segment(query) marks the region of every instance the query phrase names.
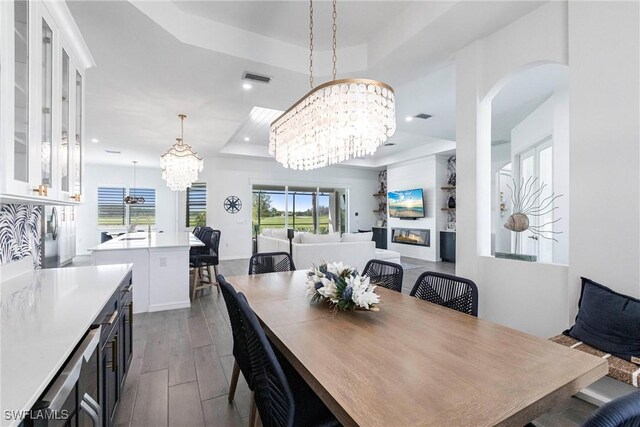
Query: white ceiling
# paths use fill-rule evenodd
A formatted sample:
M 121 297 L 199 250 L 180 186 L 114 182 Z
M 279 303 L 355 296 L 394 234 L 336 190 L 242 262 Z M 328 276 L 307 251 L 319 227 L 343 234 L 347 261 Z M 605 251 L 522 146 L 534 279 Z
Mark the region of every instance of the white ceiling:
M 258 126 L 248 121 L 254 108 L 282 111 L 308 91 L 306 32 L 308 28 L 308 2 L 237 1 L 233 2 L 67 1 L 69 7 L 98 65 L 87 72 L 86 111 L 86 139 L 99 139 L 98 143 L 88 144 L 86 158 L 89 163 L 127 164 L 134 159 L 147 166 L 158 166 L 159 157 L 174 141 L 179 132 L 178 113 L 186 113 L 185 140 L 201 155 L 246 155 L 263 157 L 266 150 L 266 124 Z M 471 41 L 488 35 L 542 4 L 538 2 L 466 2 L 338 1 L 339 74 L 381 79 L 396 88 L 398 132 L 391 140 L 396 146 L 382 148 L 371 158 L 351 163 L 363 167 L 377 167 L 411 154 L 453 148 L 447 140 L 455 140 L 455 70 L 451 63 L 456 51 Z M 269 75 L 274 79 L 269 85 L 255 84 L 249 92 L 242 89 L 241 75 L 246 71 Z M 318 71 L 329 70 L 328 40 L 318 40 L 319 53 L 313 62 L 327 62 Z M 315 0 L 316 15 L 327 15 L 331 3 Z M 420 113 L 434 115 L 426 121 L 405 122 L 404 117 Z M 316 25 L 330 31 L 329 18 L 317 17 Z M 105 149 L 122 151 L 121 155 L 107 155 Z M 245 133 L 256 135 L 244 142 Z
M 309 46 L 309 2 L 305 0 L 290 1 L 243 1 L 239 7 L 238 2 L 220 1 L 175 1 L 176 5 L 185 12 L 218 22 L 306 48 Z M 374 36 L 379 29 L 387 25 L 392 17 L 406 9 L 413 2 L 388 1 L 384 2 L 342 1 L 337 2 L 340 47 L 366 44 Z M 328 1 L 316 1 L 314 3 L 314 47 L 322 50 L 331 48 L 332 40 L 332 3 Z M 428 2 L 415 2 L 426 11 L 429 6 Z

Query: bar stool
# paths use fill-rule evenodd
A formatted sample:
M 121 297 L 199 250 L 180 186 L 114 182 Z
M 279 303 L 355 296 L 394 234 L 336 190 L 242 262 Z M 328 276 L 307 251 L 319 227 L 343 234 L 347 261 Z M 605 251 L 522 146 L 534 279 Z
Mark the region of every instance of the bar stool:
M 201 239 L 205 244 L 206 252 L 190 257 L 190 266 L 193 270 L 194 274 L 191 292 L 191 300 L 195 300 L 196 292 L 199 290 L 211 287 L 218 284 L 216 277 L 218 273 L 217 268 L 219 261 L 219 257 L 218 253 L 221 234 L 220 230 L 207 229 L 203 230 Z M 214 269 L 214 273 L 212 276 L 211 265 Z

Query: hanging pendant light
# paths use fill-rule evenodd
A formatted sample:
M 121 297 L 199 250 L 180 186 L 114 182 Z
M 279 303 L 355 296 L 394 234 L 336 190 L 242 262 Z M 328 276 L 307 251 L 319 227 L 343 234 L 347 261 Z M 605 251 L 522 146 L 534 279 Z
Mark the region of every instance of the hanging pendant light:
M 142 204 L 146 203 L 144 197 L 140 196 L 136 197 L 131 195 L 126 196 L 124 199 L 125 204 L 131 205 L 136 204 Z M 137 161 L 133 161 L 133 187 L 134 191 L 137 187 L 136 186 L 136 167 Z M 131 194 L 131 190 L 130 188 L 130 192 Z
M 162 177 L 166 182 L 168 187 L 174 191 L 183 191 L 190 187 L 190 185 L 198 180 L 198 174 L 203 168 L 203 160 L 193 151 L 190 146 L 184 143 L 184 139 L 183 132 L 185 115 L 180 113 L 179 117 L 181 122 L 181 137 L 176 139 L 177 142 L 164 154 L 161 157 Z
M 310 91 L 274 121 L 270 125 L 269 154 L 273 155 L 283 166 L 294 169 L 309 170 L 372 154 L 394 134 L 396 129 L 395 104 L 394 90 L 388 85 L 380 81 L 367 79 L 336 79 L 336 49 L 337 17 L 336 0 L 333 0 L 333 80 L 315 87 L 313 83 L 313 0 L 310 0 Z

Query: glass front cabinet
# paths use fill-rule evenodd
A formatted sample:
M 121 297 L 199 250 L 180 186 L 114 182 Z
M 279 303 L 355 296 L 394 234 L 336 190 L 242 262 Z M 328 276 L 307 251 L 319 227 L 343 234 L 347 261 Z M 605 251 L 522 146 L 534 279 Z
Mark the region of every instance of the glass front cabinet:
M 81 202 L 83 189 L 84 117 L 85 71 L 95 65 L 90 52 L 81 35 L 65 2 L 53 0 L 14 0 L 0 2 L 0 201 L 23 201 L 50 204 L 76 204 Z

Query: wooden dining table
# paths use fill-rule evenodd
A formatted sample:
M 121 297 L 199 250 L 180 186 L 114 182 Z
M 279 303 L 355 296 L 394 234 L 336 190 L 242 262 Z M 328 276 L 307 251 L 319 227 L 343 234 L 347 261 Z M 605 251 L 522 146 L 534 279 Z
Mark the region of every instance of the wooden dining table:
M 306 298 L 306 270 L 227 278 L 237 291 L 244 294 L 263 326 L 267 335 L 344 426 L 523 426 L 568 397 L 607 374 L 606 360 L 503 326 L 380 287 L 375 288 L 382 299 L 379 312 L 360 311 L 346 312 L 333 310 L 326 302 L 310 303 Z

